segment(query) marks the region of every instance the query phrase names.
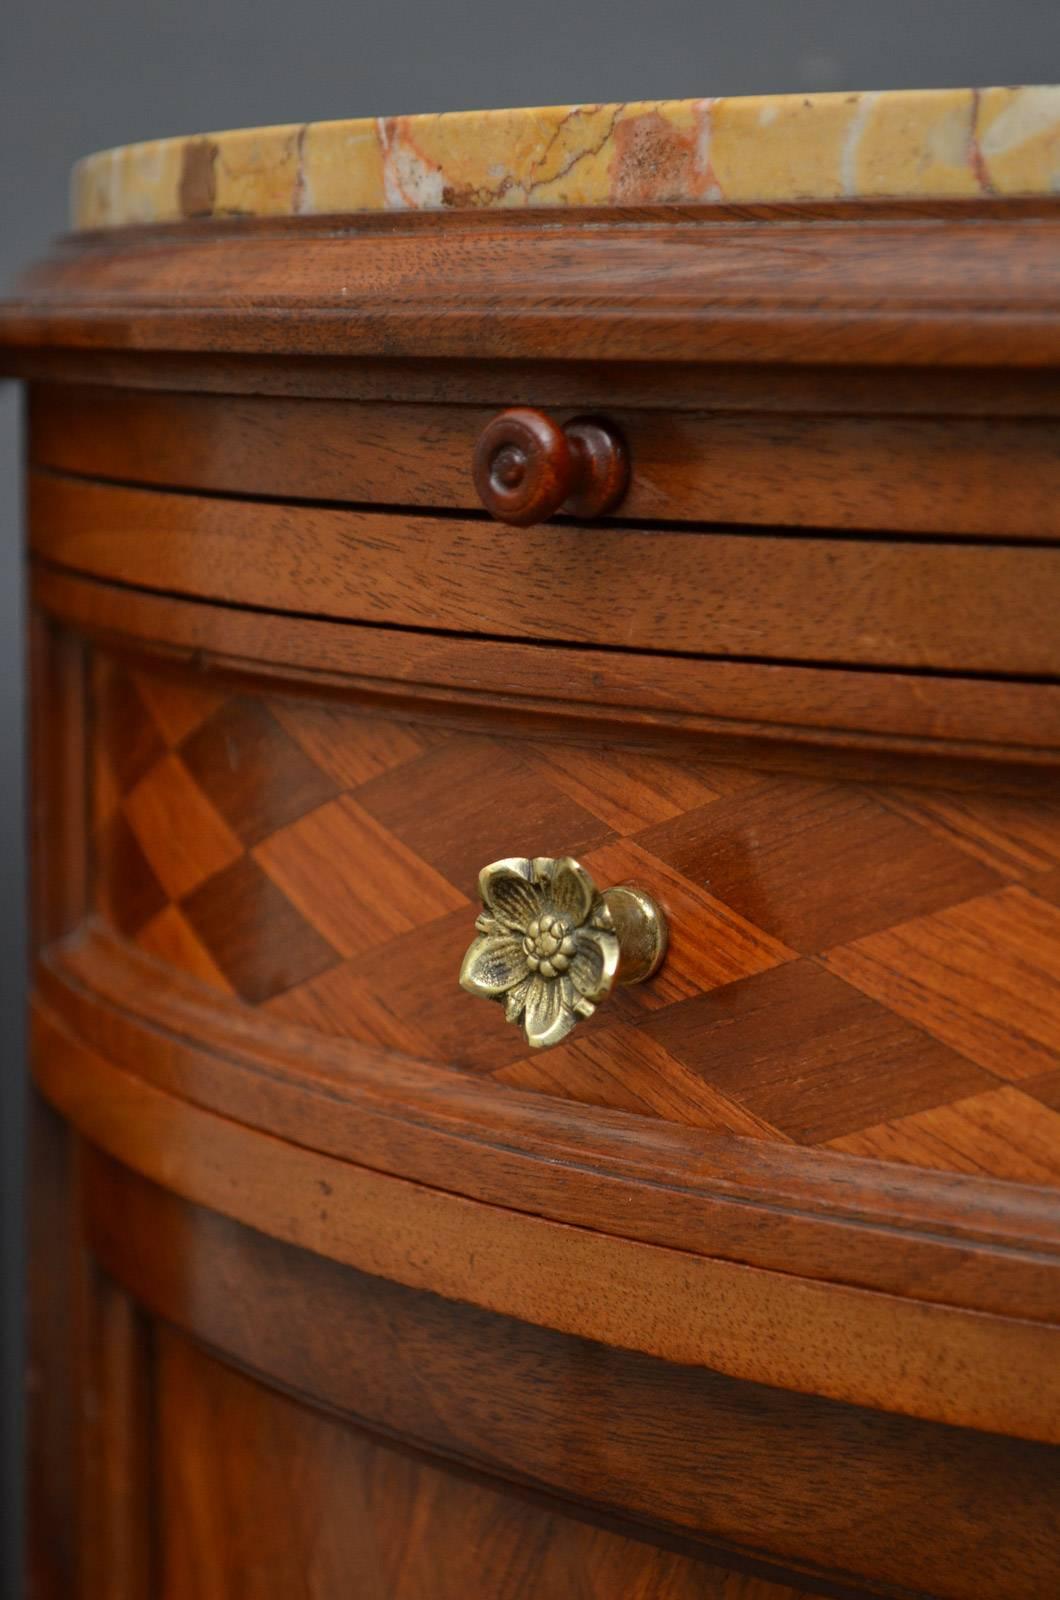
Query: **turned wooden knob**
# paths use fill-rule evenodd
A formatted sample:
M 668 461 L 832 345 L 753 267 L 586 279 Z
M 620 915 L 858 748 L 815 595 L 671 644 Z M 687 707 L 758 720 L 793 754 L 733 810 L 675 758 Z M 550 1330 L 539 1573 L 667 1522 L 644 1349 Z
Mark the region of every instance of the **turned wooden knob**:
M 539 410 L 514 407 L 499 414 L 484 429 L 477 442 L 473 459 L 474 482 L 483 504 L 495 519 L 522 527 L 546 520 L 561 509 L 577 517 L 596 517 L 615 507 L 627 490 L 630 458 L 623 438 L 611 424 L 595 418 L 577 418 L 561 426 Z

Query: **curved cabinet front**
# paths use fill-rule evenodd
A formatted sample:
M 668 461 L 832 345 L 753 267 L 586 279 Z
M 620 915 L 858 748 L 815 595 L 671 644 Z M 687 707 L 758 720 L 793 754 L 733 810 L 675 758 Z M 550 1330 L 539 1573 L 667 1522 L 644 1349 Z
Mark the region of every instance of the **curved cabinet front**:
M 464 1600 L 921 1595 L 943 1600 L 1040 1600 L 1060 1587 L 1055 1527 L 1060 1436 L 1060 712 L 1054 395 L 1049 377 L 1051 217 L 939 208 L 866 226 L 808 216 L 595 222 L 447 221 L 429 247 L 452 271 L 489 273 L 496 248 L 569 250 L 571 295 L 620 256 L 641 285 L 595 355 L 546 284 L 511 289 L 511 318 L 481 346 L 438 314 L 415 329 L 372 276 L 391 248 L 419 262 L 428 228 L 378 219 L 363 237 L 312 222 L 195 225 L 72 245 L 6 327 L 29 377 L 35 831 L 33 1566 L 38 1600 Z M 579 862 L 601 890 L 635 886 L 659 905 L 669 933 L 666 960 L 541 1050 L 458 981 L 474 928 L 564 980 L 568 928 L 481 904 L 480 868 L 510 859 Z M 629 448 L 628 494 L 587 523 L 559 500 L 547 525 L 500 526 L 479 507 L 470 463 L 488 420 L 515 407 L 548 413 L 551 440 L 578 417 L 604 418 Z M 778 295 L 725 334 L 716 298 L 765 243 L 786 263 Z M 793 294 L 800 273 L 855 308 L 811 351 Z M 980 276 L 960 327 L 938 306 L 938 274 L 959 260 Z M 1025 246 L 1038 266 L 1007 286 L 1013 314 L 990 311 L 994 265 Z M 687 342 L 657 284 L 679 262 Z M 598 915 L 599 993 L 623 941 Z M 163 238 L 188 277 L 180 296 L 162 286 Z M 296 239 L 313 282 L 281 285 Z M 485 964 L 478 991 L 521 978 Z M 359 315 L 327 300 L 359 283 Z
M 281 1596 L 306 1569 L 326 1600 L 355 1572 L 386 1595 L 466 1593 L 472 1571 L 500 1594 L 567 1594 L 568 1570 L 606 1594 L 634 1570 L 651 1594 L 870 1591 L 997 1595 L 1042 1593 L 1054 1556 L 1046 1543 L 1014 1585 L 1004 1546 L 967 1563 L 967 1531 L 1043 1527 L 1052 1505 L 1051 1449 L 1060 1431 L 1053 1308 L 1056 1145 L 1049 1038 L 1027 1006 L 1029 971 L 1060 971 L 1060 816 L 1051 797 L 921 788 L 719 763 L 690 750 L 499 727 L 408 707 L 399 715 L 226 663 L 180 662 L 139 642 L 85 645 L 58 619 L 40 624 L 38 678 L 52 696 L 40 753 L 44 943 L 35 1007 L 36 1081 L 77 1137 L 73 1205 L 92 1259 L 78 1316 L 52 1336 L 78 1339 L 88 1318 L 99 1408 L 98 1524 L 149 1593 Z M 672 945 L 658 975 L 617 995 L 568 1039 L 544 1053 L 458 986 L 482 858 L 501 853 L 514 825 L 529 851 L 574 850 L 602 882 L 641 882 L 666 906 Z M 239 1483 L 240 1518 L 217 1521 Z M 420 1567 L 445 1566 L 433 1589 Z

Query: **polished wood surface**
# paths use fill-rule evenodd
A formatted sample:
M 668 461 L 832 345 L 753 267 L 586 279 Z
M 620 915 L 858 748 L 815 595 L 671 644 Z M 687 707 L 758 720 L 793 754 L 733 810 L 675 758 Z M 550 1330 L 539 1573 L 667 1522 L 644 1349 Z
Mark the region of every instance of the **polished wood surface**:
M 533 407 L 509 408 L 490 420 L 477 438 L 471 464 L 473 481 L 482 505 L 495 519 L 521 528 L 547 520 L 559 511 L 583 519 L 593 519 L 617 510 L 626 498 L 630 474 L 629 447 L 615 422 L 599 418 L 573 418 L 563 424 Z
M 938 1304 L 1016 1315 L 1049 1323 L 1055 1320 L 1055 1194 L 1046 1188 L 899 1166 L 725 1134 L 706 1139 L 703 1130 L 510 1088 L 454 1068 L 432 1066 L 381 1047 L 330 1040 L 222 1000 L 93 924 L 49 953 L 37 972 L 42 1027 L 54 1031 L 60 1063 L 92 1036 L 105 1063 L 138 1081 L 109 1080 L 135 1094 L 145 1085 L 261 1132 L 436 1189 L 602 1233 L 793 1274 L 796 1294 L 802 1278 L 872 1288 Z M 84 1114 L 106 1116 L 88 1094 Z M 76 1070 L 64 1078 L 76 1094 L 80 1079 Z
M 67 240 L 0 314 L 2 361 L 30 379 L 29 532 L 32 560 L 36 1147 L 31 1435 L 33 1600 L 338 1600 L 353 1591 L 389 1600 L 865 1596 L 1040 1600 L 1060 1589 L 1060 1205 L 1060 716 L 1056 203 L 983 202 L 603 213 L 308 219 L 130 229 Z M 602 883 L 639 882 L 666 908 L 673 945 L 654 980 L 614 996 L 565 1044 L 541 1053 L 456 985 L 484 863 L 503 856 L 571 853 Z M 511 408 L 607 422 L 630 446 L 629 494 L 595 523 L 565 507 L 547 526 L 498 527 L 482 508 L 471 471 L 475 440 Z
M 159 1335 L 158 1360 L 164 1398 L 159 1424 L 166 1471 L 161 1489 L 165 1511 L 158 1591 L 170 1600 L 224 1600 L 233 1593 L 278 1600 L 312 1589 L 389 1600 L 463 1600 L 482 1591 L 484 1557 L 495 1582 L 516 1600 L 596 1600 L 619 1593 L 627 1600 L 791 1600 L 812 1592 L 659 1549 L 398 1451 L 259 1385 L 216 1362 L 168 1329 Z
M 99 909 L 123 935 L 216 988 L 314 1030 L 493 1075 L 495 1081 L 738 1133 L 1049 1184 L 1060 1178 L 1060 801 L 1048 790 L 1036 799 L 843 783 L 717 765 L 702 756 L 500 737 L 374 717 L 300 698 L 264 700 L 223 690 L 217 681 L 99 661 L 94 674 L 93 821 Z M 496 1014 L 482 1015 L 452 982 L 474 922 L 478 868 L 514 849 L 533 856 L 551 848 L 576 855 L 601 882 L 638 881 L 665 906 L 673 933 L 667 963 L 651 982 L 617 995 L 561 1047 L 537 1053 Z
M 42 371 L 38 353 L 115 351 L 424 360 L 739 363 L 1053 369 L 1060 354 L 1055 292 L 1058 224 L 1055 200 L 819 204 L 551 212 L 546 227 L 534 211 L 190 222 L 86 234 L 67 240 L 29 274 L 5 312 L 1 333 L 18 371 Z
M 1055 540 L 1060 534 L 1060 423 L 1054 418 L 960 416 L 974 399 L 975 383 L 933 400 L 931 416 L 850 415 L 856 392 L 822 389 L 804 414 L 780 411 L 776 392 L 747 393 L 719 376 L 727 409 L 703 410 L 704 394 L 656 393 L 658 408 L 630 407 L 621 387 L 605 409 L 629 444 L 634 469 L 618 514 L 624 519 L 956 533 L 990 539 Z M 252 395 L 215 395 L 40 384 L 30 390 L 32 463 L 54 471 L 141 485 L 347 503 L 478 509 L 471 468 L 475 443 L 495 412 L 479 402 L 390 404 Z M 516 393 L 543 388 L 541 374 L 500 374 L 490 380 L 498 406 L 506 401 L 505 383 Z M 903 394 L 893 386 L 882 395 L 860 394 L 860 405 L 900 407 Z M 569 400 L 555 420 L 569 422 L 579 401 Z M 1003 399 L 994 389 L 986 403 L 996 409 Z
M 38 1081 L 48 1097 L 94 1145 L 197 1202 L 366 1272 L 599 1343 L 790 1390 L 1054 1444 L 1060 1443 L 1059 1334 L 1054 1326 L 814 1284 L 627 1240 L 608 1239 L 386 1178 L 249 1133 L 126 1077 L 55 1024 L 46 1012 L 39 1017 L 35 1043 L 43 1062 Z M 177 1166 L 174 1149 L 195 1151 Z
M 714 1555 L 747 1571 L 780 1564 L 798 1591 L 850 1594 L 920 1591 L 957 1600 L 992 1600 L 999 1593 L 1035 1600 L 1055 1586 L 1055 1452 L 996 1434 L 955 1430 L 725 1378 L 707 1369 L 665 1363 L 549 1332 L 346 1269 L 193 1207 L 111 1165 L 93 1160 L 87 1174 L 87 1229 L 98 1260 L 154 1313 L 273 1384 L 362 1425 L 400 1435 L 442 1458 L 563 1499 L 576 1515 L 620 1517 L 643 1537 Z
M 635 741 L 672 749 L 708 749 L 720 762 L 772 763 L 839 777 L 881 775 L 890 782 L 913 773 L 918 783 L 967 786 L 981 780 L 1008 792 L 1025 789 L 1040 797 L 1060 759 L 1060 685 L 971 677 L 817 669 L 766 663 L 640 655 L 632 652 L 514 643 L 335 623 L 268 612 L 242 611 L 129 589 L 37 565 L 33 589 L 43 611 L 107 646 L 153 650 L 268 682 L 343 697 L 348 703 L 438 715 L 447 725 L 471 720 L 504 732 L 515 718 L 528 729 Z
M 1060 673 L 1060 549 L 986 544 L 843 539 L 545 525 L 499 535 L 493 522 L 288 505 L 273 506 L 99 485 L 34 472 L 29 486 L 33 552 L 57 567 L 158 592 L 199 597 L 229 604 L 399 627 L 587 644 L 663 653 L 1053 677 Z

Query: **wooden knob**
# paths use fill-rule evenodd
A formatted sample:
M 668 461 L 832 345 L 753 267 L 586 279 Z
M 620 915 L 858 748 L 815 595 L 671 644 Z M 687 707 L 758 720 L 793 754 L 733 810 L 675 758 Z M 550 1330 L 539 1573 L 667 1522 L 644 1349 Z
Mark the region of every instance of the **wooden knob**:
M 561 426 L 545 414 L 532 408 L 512 408 L 501 413 L 487 425 L 477 441 L 473 459 L 474 482 L 484 506 L 495 519 L 522 527 L 546 520 L 562 508 L 569 514 L 585 518 L 598 516 L 615 507 L 627 490 L 630 462 L 624 440 L 611 424 L 594 418 L 577 418 Z

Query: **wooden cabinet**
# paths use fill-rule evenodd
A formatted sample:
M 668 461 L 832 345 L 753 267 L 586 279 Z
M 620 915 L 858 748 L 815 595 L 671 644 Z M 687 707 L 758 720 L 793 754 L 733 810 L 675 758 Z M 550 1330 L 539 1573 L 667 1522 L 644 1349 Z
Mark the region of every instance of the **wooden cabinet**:
M 1060 214 L 1054 197 L 657 203 L 646 207 L 159 220 L 72 235 L 2 312 L 3 361 L 27 382 L 35 826 L 32 1550 L 37 1600 L 576 1600 L 785 1600 L 797 1594 L 1043 1600 L 1060 1586 L 1060 517 Z M 592 1001 L 563 1041 L 545 1050 L 457 983 L 489 862 L 574 857 L 601 887 L 638 884 L 664 908 L 670 946 L 655 976 Z M 578 512 L 593 463 L 565 456 L 583 417 L 626 453 L 595 518 Z M 569 963 L 518 980 L 589 996 L 573 914 Z M 527 481 L 538 520 L 516 527 L 487 514 Z M 514 407 L 540 412 L 542 431 L 483 433 Z M 526 909 L 501 929 L 521 963 L 535 938 Z

